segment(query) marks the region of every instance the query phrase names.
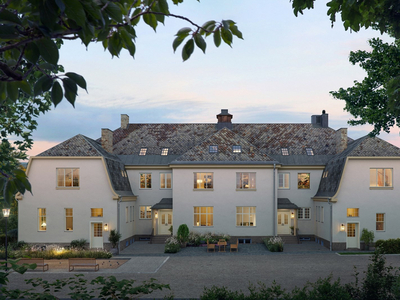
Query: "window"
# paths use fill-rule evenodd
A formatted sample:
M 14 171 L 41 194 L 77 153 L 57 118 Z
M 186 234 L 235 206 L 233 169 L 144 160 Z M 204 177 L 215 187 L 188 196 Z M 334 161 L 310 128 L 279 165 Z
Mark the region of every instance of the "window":
M 290 173 L 279 173 L 279 189 L 289 189 L 289 185 Z
M 95 223 L 93 224 L 94 226 L 94 237 L 102 237 L 102 223 Z
M 151 189 L 152 186 L 151 181 L 151 173 L 141 173 L 140 176 L 140 188 L 143 189 Z
M 242 173 L 236 173 L 236 188 L 239 189 L 256 189 L 256 173 L 254 172 L 244 172 Z
M 232 146 L 232 149 L 233 153 L 241 153 L 242 151 L 241 146 L 239 145 L 236 145 Z
M 359 208 L 347 208 L 347 217 L 359 217 Z
M 236 207 L 236 226 L 256 226 L 256 207 Z
M 213 226 L 213 207 L 194 207 L 194 226 Z
M 356 235 L 356 224 L 354 223 L 348 223 L 347 226 L 347 237 L 355 237 Z
M 73 209 L 71 208 L 65 208 L 65 222 L 66 226 L 65 230 L 68 231 L 73 231 Z
M 213 189 L 213 173 L 194 173 L 194 189 Z
M 297 214 L 298 212 L 298 219 L 302 220 L 311 219 L 310 210 L 310 208 L 299 208 Z
M 172 173 L 160 173 L 160 189 L 171 189 L 172 187 Z
M 103 217 L 103 208 L 91 208 L 91 217 Z
M 218 146 L 216 145 L 210 145 L 209 148 L 209 153 L 217 153 L 218 151 Z
M 152 217 L 152 215 L 151 206 L 140 206 L 140 219 L 151 219 Z
M 79 187 L 79 169 L 77 168 L 57 168 L 57 187 L 60 187 L 65 188 L 63 187 L 72 188 Z
M 170 149 L 166 148 L 162 148 L 161 153 L 162 156 L 164 156 L 168 155 L 168 150 Z
M 385 214 L 383 213 L 377 213 L 376 216 L 376 230 L 379 231 L 384 231 L 385 229 Z
M 392 176 L 393 170 L 391 169 L 385 169 L 381 168 L 383 169 L 370 169 L 370 187 L 392 187 Z
M 46 231 L 47 229 L 47 221 L 46 212 L 46 208 L 38 208 L 38 225 L 39 231 Z
M 146 155 L 147 151 L 147 148 L 141 148 L 139 154 L 140 155 Z
M 129 215 L 130 211 L 129 206 L 126 206 L 125 211 L 125 218 L 127 224 L 129 221 Z
M 324 178 L 328 177 L 328 171 L 324 171 L 323 174 L 322 178 L 323 177 Z
M 288 148 L 281 148 L 281 152 L 283 156 L 288 156 L 289 154 Z
M 307 149 L 306 147 L 306 154 L 309 156 L 313 156 L 314 154 L 313 149 L 308 147 Z
M 298 173 L 298 189 L 310 189 L 310 173 Z

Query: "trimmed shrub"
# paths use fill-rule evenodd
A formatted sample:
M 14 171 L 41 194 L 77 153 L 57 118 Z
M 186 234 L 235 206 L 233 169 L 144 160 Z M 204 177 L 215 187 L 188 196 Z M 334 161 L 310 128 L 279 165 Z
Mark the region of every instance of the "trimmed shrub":
M 189 229 L 187 225 L 185 224 L 181 224 L 178 229 L 177 234 L 177 239 L 178 239 L 180 243 L 186 243 L 188 239 L 189 233 Z
M 71 248 L 75 248 L 76 249 L 81 250 L 85 249 L 85 244 L 86 246 L 87 240 L 85 239 L 80 239 L 78 240 L 72 240 L 70 244 L 71 246 Z
M 110 232 L 108 239 L 112 245 L 113 248 L 116 248 L 122 236 L 116 229 L 111 229 Z
M 180 251 L 181 247 L 180 243 L 176 236 L 170 236 L 166 241 L 164 252 L 167 253 L 176 253 Z
M 371 230 L 370 232 L 368 229 L 364 228 L 363 227 L 360 239 L 362 241 L 365 243 L 365 250 L 369 250 L 369 247 L 372 242 L 373 242 L 374 238 L 374 232 Z
M 282 241 L 281 237 L 269 237 L 271 238 L 266 238 L 262 241 L 264 241 L 264 243 L 270 252 L 283 252 L 284 246 L 283 239 Z
M 396 238 L 398 239 L 379 240 L 376 241 L 375 246 L 381 253 L 386 254 L 399 254 L 400 252 L 400 238 Z

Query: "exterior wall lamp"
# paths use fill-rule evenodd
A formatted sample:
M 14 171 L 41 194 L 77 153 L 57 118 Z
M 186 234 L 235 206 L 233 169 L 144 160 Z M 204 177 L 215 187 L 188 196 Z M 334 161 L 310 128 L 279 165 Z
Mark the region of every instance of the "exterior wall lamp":
M 294 219 L 294 212 L 292 210 L 291 215 L 291 219 Z
M 345 224 L 342 223 L 340 226 L 340 230 L 341 232 L 345 231 Z
M 155 212 L 155 218 L 158 219 L 158 212 Z
M 105 232 L 108 232 L 109 231 L 109 227 L 107 223 L 105 223 L 103 227 Z

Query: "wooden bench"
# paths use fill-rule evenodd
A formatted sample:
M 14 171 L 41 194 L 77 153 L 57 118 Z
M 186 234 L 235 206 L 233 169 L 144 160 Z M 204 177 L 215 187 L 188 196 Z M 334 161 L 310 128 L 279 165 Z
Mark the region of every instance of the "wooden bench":
M 96 258 L 70 258 L 68 259 L 69 263 L 69 271 L 73 271 L 75 267 L 94 267 L 96 272 L 97 271 L 99 270 L 99 264 L 96 263 Z
M 17 264 L 21 265 L 25 263 L 28 264 L 36 264 L 37 266 L 37 268 L 42 268 L 43 272 L 49 270 L 49 265 L 46 263 L 44 263 L 44 258 L 23 258 L 19 260 Z

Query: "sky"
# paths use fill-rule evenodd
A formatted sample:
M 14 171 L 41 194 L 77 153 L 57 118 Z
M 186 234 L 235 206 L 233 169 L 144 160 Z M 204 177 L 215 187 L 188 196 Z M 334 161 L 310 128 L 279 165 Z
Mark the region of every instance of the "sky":
M 174 53 L 172 47 L 174 36 L 179 29 L 191 25 L 182 20 L 166 19 L 165 26 L 159 25 L 156 32 L 144 23 L 137 27 L 136 54 L 134 59 L 125 51 L 117 58 L 104 51 L 101 44 L 90 44 L 88 49 L 78 41 L 66 41 L 60 52 L 59 64 L 63 65 L 66 72 L 80 73 L 86 80 L 89 92 L 79 89 L 75 108 L 65 100 L 54 109 L 38 118 L 38 130 L 33 133 L 34 144 L 28 155 L 36 155 L 53 146 L 78 134 L 82 134 L 94 139 L 100 137 L 102 128 L 117 129 L 120 125 L 120 114 L 128 114 L 132 123 L 216 123 L 216 116 L 223 109 L 229 109 L 235 123 L 309 123 L 312 115 L 319 115 L 324 109 L 329 115 L 329 127 L 334 129 L 347 128 L 349 137 L 355 139 L 367 134 L 373 129 L 370 125 L 351 127 L 346 122 L 353 117 L 344 111 L 345 102 L 333 99 L 329 92 L 352 86 L 355 79 L 360 81 L 367 75 L 360 67 L 351 65 L 348 60 L 350 51 L 369 50 L 368 39 L 381 36 L 386 42 L 390 39 L 373 30 L 363 30 L 357 33 L 345 31 L 340 21 L 332 27 L 327 15 L 326 0 L 316 1 L 314 10 L 305 11 L 304 15 L 294 16 L 289 0 L 217 0 L 187 0 L 178 6 L 170 4 L 170 13 L 187 17 L 199 25 L 211 20 L 231 19 L 236 22 L 239 29 L 243 34 L 244 40 L 234 38 L 232 48 L 225 44 L 215 48 L 211 35 L 207 40 L 206 55 L 198 47 L 187 62 L 182 62 L 181 47 Z M 390 134 L 382 133 L 379 137 L 400 147 L 399 129 L 395 127 Z

